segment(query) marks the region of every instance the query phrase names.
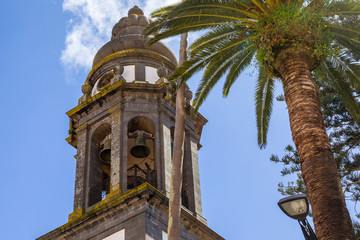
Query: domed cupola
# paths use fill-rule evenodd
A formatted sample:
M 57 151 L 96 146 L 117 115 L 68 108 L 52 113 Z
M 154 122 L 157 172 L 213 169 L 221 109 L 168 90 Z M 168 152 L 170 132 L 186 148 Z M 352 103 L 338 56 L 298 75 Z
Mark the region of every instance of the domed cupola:
M 82 90 L 84 94 L 91 97 L 102 91 L 106 86 L 111 85 L 120 80 L 122 80 L 127 83 L 139 83 L 156 84 L 161 83 L 166 76 L 176 68 L 177 64 L 177 60 L 175 55 L 170 48 L 160 41 L 148 47 L 147 43 L 151 36 L 146 38 L 143 37 L 142 32 L 152 21 L 143 15 L 143 11 L 136 6 L 128 11 L 128 16 L 122 18 L 113 26 L 111 40 L 101 47 L 94 57 L 92 69 L 87 78 Z

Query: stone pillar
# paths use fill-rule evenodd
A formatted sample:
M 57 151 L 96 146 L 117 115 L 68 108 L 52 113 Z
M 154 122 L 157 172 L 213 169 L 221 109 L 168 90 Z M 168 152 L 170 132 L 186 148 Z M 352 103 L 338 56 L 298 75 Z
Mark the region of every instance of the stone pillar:
M 111 177 L 110 175 L 111 183 L 110 190 L 111 192 L 115 192 L 120 190 L 120 170 L 121 152 L 122 148 L 121 147 L 121 136 L 120 131 L 121 131 L 120 127 L 121 127 L 120 121 L 121 123 L 120 113 L 116 113 L 111 116 Z
M 75 182 L 74 203 L 74 213 L 76 210 L 83 209 L 85 206 L 86 184 L 86 173 L 87 159 L 88 145 L 87 147 L 88 132 L 87 125 L 86 125 L 79 127 L 76 134 L 78 135 L 77 153 L 76 174 Z
M 120 133 L 120 148 L 122 148 L 122 151 L 120 151 L 120 160 L 121 158 L 120 165 L 120 187 L 123 191 L 127 190 L 127 162 L 128 142 L 128 135 L 127 131 L 128 131 L 127 125 L 128 123 L 128 119 L 124 120 L 124 111 L 126 103 L 126 99 L 122 99 L 121 102 L 121 112 L 122 116 L 120 119 L 120 129 L 119 127 Z
M 190 135 L 190 145 L 191 157 L 193 176 L 194 196 L 194 204 L 196 216 L 199 220 L 203 221 L 207 221 L 202 217 L 202 203 L 201 198 L 200 179 L 199 172 L 198 153 L 198 149 L 197 142 L 196 138 L 192 135 Z
M 136 63 L 135 66 L 135 82 L 144 82 L 146 81 L 145 76 L 145 64 L 141 63 Z
M 162 135 L 161 119 L 160 116 L 156 116 L 158 117 L 153 118 L 155 127 L 154 132 L 154 168 L 156 171 L 156 185 L 155 187 L 160 190 L 162 190 L 161 185 L 161 181 L 159 181 L 161 177 L 160 172 L 161 174 L 162 169 L 161 166 L 162 152 L 161 148 L 162 140 L 161 134 Z
M 164 193 L 165 193 L 165 191 L 164 182 L 165 182 L 163 174 L 162 174 L 164 170 L 164 160 L 165 162 L 164 153 L 164 148 L 163 150 L 164 142 L 164 135 L 163 130 L 164 126 L 163 125 L 164 111 L 162 103 L 162 99 L 159 99 L 158 110 L 159 108 L 158 126 L 158 130 L 157 137 L 159 141 L 159 145 L 156 145 L 157 150 L 158 148 L 158 153 L 156 158 L 155 159 L 155 164 L 157 171 L 157 189 L 158 189 Z
M 187 199 L 187 205 L 185 205 L 185 199 L 183 199 L 183 205 L 193 212 L 195 212 L 195 201 L 194 190 L 193 165 L 191 147 L 191 137 L 190 132 L 186 129 L 184 140 L 184 146 L 183 167 L 183 183 L 182 187 L 185 192 Z
M 164 124 L 162 127 L 163 137 L 162 135 L 163 141 L 163 146 L 162 146 L 164 154 L 164 161 L 163 163 L 164 167 L 162 173 L 162 177 L 164 184 L 164 188 L 166 196 L 169 197 L 170 193 L 170 186 L 171 174 L 172 164 L 171 145 L 171 134 L 170 129 L 167 125 L 169 124 Z

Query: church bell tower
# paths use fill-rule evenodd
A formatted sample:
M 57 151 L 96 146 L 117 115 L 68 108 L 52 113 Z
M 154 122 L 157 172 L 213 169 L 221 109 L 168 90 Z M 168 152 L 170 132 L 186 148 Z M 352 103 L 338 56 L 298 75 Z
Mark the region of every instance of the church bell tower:
M 113 27 L 111 40 L 99 49 L 94 58 L 92 68 L 82 88 L 83 95 L 79 100 L 78 106 L 67 112 L 70 120 L 68 143 L 77 149 L 76 160 L 76 173 L 73 211 L 69 216 L 68 223 L 38 238 L 42 240 L 49 239 L 59 239 L 152 240 L 168 239 L 166 235 L 168 218 L 168 198 L 169 194 L 175 118 L 175 94 L 167 85 L 167 76 L 177 67 L 177 60 L 172 50 L 160 41 L 149 47 L 146 43 L 150 38 L 144 38 L 141 34 L 143 30 L 152 21 L 143 15 L 142 10 L 135 6 Z M 188 89 L 187 96 L 183 167 L 182 210 L 181 217 L 182 224 L 181 239 L 191 240 L 224 239 L 208 227 L 202 213 L 198 158 L 202 128 L 207 120 L 190 106 L 191 93 Z

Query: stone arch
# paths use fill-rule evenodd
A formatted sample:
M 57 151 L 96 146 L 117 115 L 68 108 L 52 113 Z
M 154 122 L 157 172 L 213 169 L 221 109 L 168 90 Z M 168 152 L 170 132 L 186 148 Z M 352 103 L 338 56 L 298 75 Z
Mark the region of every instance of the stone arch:
M 101 160 L 99 154 L 104 149 L 105 141 L 110 140 L 111 134 L 111 123 L 103 123 L 95 129 L 90 138 L 90 156 L 89 160 L 90 168 L 88 181 L 88 185 L 89 189 L 88 192 L 89 196 L 88 207 L 104 199 L 106 195 L 110 192 L 110 162 L 105 162 Z
M 127 128 L 128 129 L 127 154 L 127 189 L 131 189 L 145 182 L 149 183 L 155 187 L 157 187 L 157 170 L 155 167 L 155 142 L 154 140 L 156 136 L 155 131 L 155 125 L 152 119 L 144 116 L 136 116 L 129 120 Z M 138 138 L 139 135 L 141 135 L 145 144 L 144 148 L 148 148 L 148 155 L 141 157 L 137 157 L 133 155 L 131 151 L 133 147 L 139 145 Z
M 147 117 L 143 116 L 136 116 L 129 120 L 128 125 L 128 132 L 132 132 L 138 129 L 141 129 L 152 134 L 155 134 L 155 126 L 153 120 Z

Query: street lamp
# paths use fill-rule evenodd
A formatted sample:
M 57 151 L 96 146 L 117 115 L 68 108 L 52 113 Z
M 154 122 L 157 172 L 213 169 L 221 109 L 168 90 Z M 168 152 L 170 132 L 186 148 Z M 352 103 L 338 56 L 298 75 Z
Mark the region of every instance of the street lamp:
M 283 212 L 288 216 L 298 221 L 303 233 L 306 240 L 317 240 L 317 238 L 314 232 L 306 219 L 307 214 L 308 216 L 309 208 L 309 203 L 307 198 L 305 194 L 300 194 L 298 195 L 290 196 L 279 200 L 278 205 Z

